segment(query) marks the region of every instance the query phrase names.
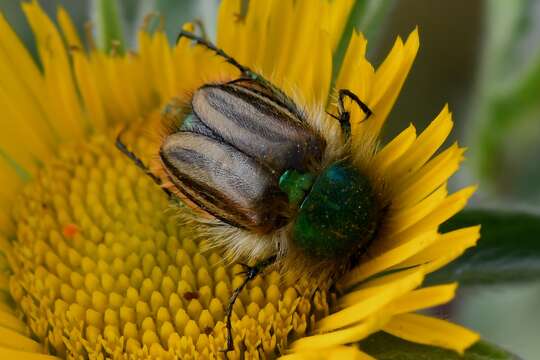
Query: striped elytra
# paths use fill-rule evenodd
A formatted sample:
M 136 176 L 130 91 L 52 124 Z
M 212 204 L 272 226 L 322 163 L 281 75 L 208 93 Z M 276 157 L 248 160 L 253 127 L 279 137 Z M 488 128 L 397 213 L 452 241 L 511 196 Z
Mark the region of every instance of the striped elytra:
M 279 187 L 279 178 L 288 168 L 303 172 L 318 171 L 325 146 L 325 142 L 305 120 L 301 112 L 288 108 L 255 84 L 247 81 L 202 86 L 194 93 L 191 100 L 191 112 L 183 121 L 176 132 L 166 137 L 160 149 L 161 160 L 170 179 L 179 191 L 204 210 L 228 224 L 260 233 L 268 233 L 285 225 L 292 215 L 287 196 Z

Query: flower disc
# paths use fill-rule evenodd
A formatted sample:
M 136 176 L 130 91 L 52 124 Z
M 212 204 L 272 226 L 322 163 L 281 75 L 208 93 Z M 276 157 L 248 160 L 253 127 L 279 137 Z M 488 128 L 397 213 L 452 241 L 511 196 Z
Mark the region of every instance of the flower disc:
M 10 280 L 11 292 L 22 311 L 23 319 L 49 352 L 64 356 L 121 355 L 178 357 L 216 354 L 226 346 L 225 310 L 232 292 L 243 280 L 240 266 L 227 266 L 217 251 L 202 252 L 193 232 L 176 224 L 174 211 L 162 211 L 169 205 L 166 196 L 149 178 L 140 176 L 140 171 L 104 138 L 98 137 L 85 144 L 62 148 L 59 156 L 44 167 L 37 179 L 25 188 L 14 211 L 18 235 L 14 245 L 14 274 Z M 285 285 L 277 272 L 272 272 L 250 283 L 234 306 L 233 331 L 236 351 L 228 356 L 253 355 L 275 356 L 286 347 L 289 339 L 302 336 L 315 320 L 315 314 L 325 315 L 328 311 L 325 294 L 321 293 L 300 292 L 299 288 Z

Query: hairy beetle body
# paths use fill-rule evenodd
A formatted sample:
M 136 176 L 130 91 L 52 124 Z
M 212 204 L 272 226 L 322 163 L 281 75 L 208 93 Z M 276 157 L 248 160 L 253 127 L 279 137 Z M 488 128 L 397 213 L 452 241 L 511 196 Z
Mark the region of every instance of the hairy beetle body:
M 294 269 L 296 275 L 312 276 L 328 286 L 328 282 L 358 261 L 379 230 L 381 217 L 387 207 L 375 186 L 376 182 L 364 172 L 356 150 L 354 157 L 348 139 L 351 133 L 350 115 L 344 105 L 345 97 L 353 101 L 364 113 L 367 120 L 372 110 L 347 88 L 338 90 L 337 115 L 327 114 L 321 109 L 303 110 L 281 90 L 259 75 L 241 64 L 211 43 L 183 30 L 178 37 L 184 36 L 212 51 L 241 72 L 242 77 L 228 82 L 204 85 L 194 92 L 188 104 L 182 104 L 176 98 L 164 109 L 164 118 L 174 122 L 162 142 L 159 153 L 162 171 L 157 176 L 117 138 L 117 146 L 172 197 L 177 195 L 213 217 L 213 221 L 181 214 L 187 221 L 202 224 L 199 228 L 210 245 L 221 246 L 232 261 L 240 258 L 246 262 L 258 262 L 253 266 L 246 266 L 244 281 L 233 292 L 227 308 L 227 351 L 233 349 L 231 317 L 233 305 L 243 288 L 266 267 L 277 262 L 285 269 Z M 368 138 L 366 149 L 374 149 Z
M 276 99 L 270 90 L 250 79 L 240 79 L 225 83 L 204 85 L 194 92 L 183 117 L 163 140 L 160 151 L 160 158 L 167 176 L 176 189 L 200 208 L 219 220 L 207 233 L 210 243 L 224 246 L 233 258 L 263 258 L 279 252 L 282 258 L 295 251 L 309 263 L 331 262 L 363 247 L 369 242 L 377 225 L 377 200 L 369 180 L 347 157 L 346 139 L 340 138 L 340 151 L 329 151 L 329 144 L 336 142 L 336 134 L 322 134 L 316 121 L 327 118 L 300 111 L 295 103 L 288 98 Z

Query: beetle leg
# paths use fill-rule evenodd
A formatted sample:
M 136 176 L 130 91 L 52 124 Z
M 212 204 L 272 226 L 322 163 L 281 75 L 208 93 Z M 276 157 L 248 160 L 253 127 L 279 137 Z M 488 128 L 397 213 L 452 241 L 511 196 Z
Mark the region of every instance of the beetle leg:
M 347 97 L 356 103 L 360 108 L 366 115 L 363 121 L 367 120 L 373 113 L 369 107 L 365 103 L 359 99 L 357 95 L 347 89 L 340 89 L 338 92 L 338 106 L 339 114 L 338 119 L 341 125 L 343 132 L 347 139 L 350 135 L 351 128 L 350 123 L 350 112 L 345 109 L 344 104 L 344 99 Z M 336 118 L 335 116 L 332 117 Z
M 371 109 L 364 102 L 360 100 L 356 94 L 347 89 L 340 89 L 338 92 L 339 99 L 338 100 L 338 105 L 340 112 L 341 113 L 346 112 L 344 108 L 343 102 L 345 97 L 347 97 L 354 101 L 361 109 L 366 115 L 367 116 L 363 119 L 365 120 L 369 118 L 373 113 Z
M 241 73 L 251 78 L 260 76 L 247 67 L 240 64 L 234 58 L 230 56 L 221 49 L 217 47 L 207 39 L 203 38 L 185 30 L 181 30 L 177 37 L 176 42 L 177 44 L 183 36 L 193 41 L 198 45 L 203 46 L 217 54 L 219 56 L 225 59 L 225 61 L 237 68 Z
M 163 184 L 162 180 L 150 171 L 148 167 L 143 163 L 141 159 L 136 156 L 133 152 L 128 149 L 121 139 L 122 131 L 117 136 L 115 143 L 116 147 L 125 155 L 131 160 L 132 160 L 135 165 L 144 171 L 146 175 L 150 177 L 167 195 L 169 198 L 173 198 L 174 195 L 167 189 L 162 186 Z
M 208 37 L 207 33 L 206 28 L 203 22 L 200 18 L 195 18 L 193 21 L 194 25 L 195 25 L 199 28 L 201 33 L 201 37 L 205 40 L 208 41 Z
M 241 72 L 243 77 L 250 79 L 271 90 L 274 95 L 284 103 L 288 110 L 295 114 L 299 114 L 299 111 L 295 104 L 291 102 L 286 94 L 268 80 L 248 67 L 241 64 L 235 59 L 220 48 L 216 46 L 208 40 L 193 33 L 183 30 L 182 29 L 177 37 L 176 42 L 178 45 L 179 40 L 183 37 L 187 38 L 193 41 L 197 44 L 205 47 L 224 59 L 228 63 L 235 67 Z
M 232 325 L 231 320 L 234 303 L 235 303 L 238 297 L 247 284 L 254 279 L 260 274 L 269 266 L 273 264 L 277 260 L 277 255 L 274 255 L 257 263 L 253 266 L 249 266 L 245 264 L 239 264 L 245 269 L 238 274 L 245 275 L 245 278 L 241 285 L 235 289 L 229 301 L 226 312 L 227 345 L 226 349 L 222 350 L 222 352 L 228 352 L 234 350 L 234 345 L 232 333 Z

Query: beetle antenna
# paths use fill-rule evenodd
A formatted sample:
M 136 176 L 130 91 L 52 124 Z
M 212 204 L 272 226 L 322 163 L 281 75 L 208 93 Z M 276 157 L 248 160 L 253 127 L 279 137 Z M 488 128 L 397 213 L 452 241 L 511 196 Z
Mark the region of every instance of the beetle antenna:
M 121 139 L 121 136 L 123 132 L 122 130 L 116 137 L 115 146 L 125 155 L 138 167 L 145 172 L 145 174 L 151 178 L 167 195 L 170 199 L 174 195 L 167 189 L 162 186 L 163 184 L 162 180 L 150 171 L 150 169 L 144 164 L 140 158 L 127 148 L 127 147 Z
M 253 266 L 249 266 L 245 264 L 239 263 L 245 269 L 239 274 L 245 275 L 245 278 L 241 285 L 236 288 L 233 293 L 229 301 L 226 311 L 226 318 L 227 340 L 227 348 L 221 351 L 224 352 L 234 351 L 234 345 L 232 331 L 232 324 L 231 319 L 232 315 L 233 307 L 238 297 L 248 283 L 254 279 L 260 274 L 269 266 L 276 262 L 277 258 L 277 254 L 272 256 L 257 263 Z

